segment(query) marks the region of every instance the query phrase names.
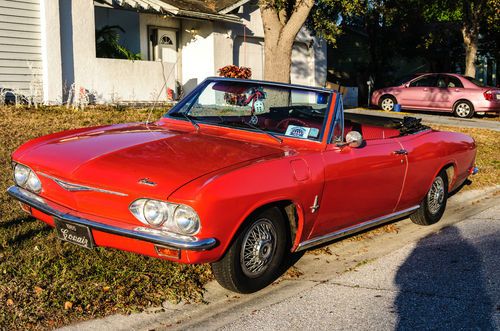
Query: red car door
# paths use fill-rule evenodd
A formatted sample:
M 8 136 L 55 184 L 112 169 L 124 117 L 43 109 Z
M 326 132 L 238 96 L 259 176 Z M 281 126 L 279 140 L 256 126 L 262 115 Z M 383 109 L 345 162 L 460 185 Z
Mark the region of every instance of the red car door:
M 366 140 L 364 146 L 357 148 L 346 147 L 342 148 L 330 145 L 324 153 L 323 158 L 325 166 L 325 184 L 323 194 L 318 211 L 318 218 L 309 238 L 327 234 L 369 220 L 392 213 L 396 207 L 402 190 L 406 167 L 406 156 L 396 138 L 382 139 Z

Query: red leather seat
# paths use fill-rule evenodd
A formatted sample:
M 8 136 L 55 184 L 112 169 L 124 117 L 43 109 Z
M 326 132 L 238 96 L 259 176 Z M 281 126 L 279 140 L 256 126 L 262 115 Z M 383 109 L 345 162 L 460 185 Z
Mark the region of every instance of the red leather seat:
M 400 132 L 396 129 L 381 127 L 379 126 L 361 125 L 361 133 L 363 137 L 365 140 L 382 139 L 391 138 L 399 136 Z

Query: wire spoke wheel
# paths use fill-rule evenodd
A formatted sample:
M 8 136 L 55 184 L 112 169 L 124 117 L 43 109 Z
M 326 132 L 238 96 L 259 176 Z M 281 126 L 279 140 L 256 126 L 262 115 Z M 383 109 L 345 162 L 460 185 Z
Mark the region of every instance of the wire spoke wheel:
M 427 202 L 430 214 L 436 214 L 440 210 L 444 200 L 445 194 L 445 185 L 443 179 L 440 177 L 436 177 L 432 185 L 432 186 L 427 195 Z
M 212 263 L 212 270 L 216 280 L 224 287 L 230 290 L 241 293 L 253 293 L 270 284 L 281 275 L 288 250 L 291 246 L 283 210 L 277 207 L 270 207 L 255 212 L 246 219 L 228 250 L 220 260 Z
M 241 267 L 243 272 L 247 277 L 254 278 L 258 277 L 264 273 L 268 267 L 275 253 L 277 244 L 277 239 L 276 230 L 273 224 L 270 220 L 263 218 L 254 223 L 248 231 L 245 236 L 242 243 L 240 258 Z
M 410 215 L 410 219 L 416 224 L 425 226 L 437 223 L 442 217 L 445 211 L 448 197 L 448 179 L 446 171 L 443 169 L 434 179 L 427 193 L 421 203 L 419 207 L 414 213 Z

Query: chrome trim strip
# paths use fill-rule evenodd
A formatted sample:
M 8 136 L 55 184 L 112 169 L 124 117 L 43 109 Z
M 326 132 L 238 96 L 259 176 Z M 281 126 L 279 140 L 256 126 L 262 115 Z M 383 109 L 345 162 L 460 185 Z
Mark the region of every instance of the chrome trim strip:
M 344 229 L 328 234 L 304 241 L 299 244 L 296 251 L 304 250 L 324 243 L 362 231 L 368 228 L 388 222 L 408 215 L 419 208 L 419 205 L 417 205 L 404 210 L 387 215 L 352 226 L 348 228 Z
M 121 196 L 128 196 L 128 194 L 123 193 L 119 192 L 102 189 L 78 184 L 76 184 L 64 181 L 56 177 L 46 174 L 42 172 L 37 172 L 42 176 L 43 176 L 52 180 L 64 189 L 71 192 L 88 191 L 92 191 L 109 194 Z
M 109 225 L 86 219 L 62 212 L 48 205 L 43 198 L 17 186 L 12 186 L 8 188 L 7 193 L 17 200 L 34 208 L 46 214 L 54 216 L 67 222 L 74 223 L 90 227 L 92 229 L 129 238 L 136 239 L 173 248 L 197 251 L 212 249 L 218 242 L 213 238 L 199 239 L 192 237 L 192 240 L 182 238 L 167 234 L 159 234 L 158 231 L 154 232 L 142 232 L 135 230 L 125 229 L 115 226 Z

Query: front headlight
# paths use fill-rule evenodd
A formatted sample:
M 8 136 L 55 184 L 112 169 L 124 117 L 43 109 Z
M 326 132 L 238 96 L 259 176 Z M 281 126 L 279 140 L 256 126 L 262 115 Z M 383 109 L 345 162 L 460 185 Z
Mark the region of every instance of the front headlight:
M 145 220 L 150 224 L 155 226 L 159 226 L 167 220 L 169 215 L 168 211 L 168 207 L 163 203 L 155 200 L 149 200 L 145 202 L 143 211 Z
M 198 214 L 191 207 L 184 205 L 179 205 L 176 209 L 174 213 L 174 221 L 180 232 L 187 235 L 192 235 L 198 232 L 199 228 L 199 223 L 200 225 Z
M 194 210 L 194 209 L 186 205 L 177 204 L 151 199 L 137 199 L 129 207 L 130 212 L 141 222 L 156 228 L 172 232 L 183 235 L 194 235 L 199 232 L 200 226 L 200 222 L 198 214 Z
M 14 179 L 16 184 L 21 187 L 29 190 L 35 193 L 39 193 L 42 188 L 41 182 L 36 174 L 28 167 L 20 164 L 16 164 L 14 168 Z
M 33 171 L 31 171 L 26 185 L 28 189 L 36 193 L 40 192 L 42 187 L 41 182 L 37 176 Z
M 20 164 L 16 164 L 14 170 L 14 177 L 15 183 L 19 186 L 24 187 L 28 179 L 29 175 L 31 171 L 28 167 L 25 166 Z

